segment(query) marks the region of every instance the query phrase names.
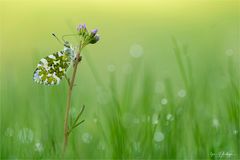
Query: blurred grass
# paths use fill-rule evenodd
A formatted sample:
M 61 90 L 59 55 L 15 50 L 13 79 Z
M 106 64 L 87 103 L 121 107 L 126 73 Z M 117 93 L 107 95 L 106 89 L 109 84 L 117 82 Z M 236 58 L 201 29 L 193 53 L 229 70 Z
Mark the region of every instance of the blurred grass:
M 43 2 L 17 1 L 1 1 L 1 36 L 0 40 L 1 66 L 0 70 L 1 84 L 0 92 L 1 102 L 1 127 L 0 147 L 2 159 L 20 159 L 29 158 L 33 159 L 60 158 L 63 140 L 63 122 L 66 100 L 67 83 L 63 81 L 59 86 L 49 87 L 39 85 L 32 83 L 32 73 L 40 58 L 62 48 L 49 34 L 54 31 L 61 35 L 74 32 L 74 25 L 80 22 L 86 22 L 89 27 L 100 27 L 101 41 L 96 45 L 87 47 L 84 51 L 83 62 L 80 66 L 73 95 L 71 114 L 72 118 L 80 111 L 82 104 L 86 105 L 83 117 L 86 121 L 70 135 L 69 148 L 65 158 L 110 159 L 116 158 L 126 159 L 220 159 L 216 156 L 211 156 L 212 153 L 228 152 L 233 154 L 232 159 L 239 159 L 240 143 L 239 133 L 240 129 L 239 111 L 240 105 L 240 83 L 239 27 L 238 1 L 185 1 L 173 3 L 150 1 L 143 1 L 136 4 L 132 2 L 126 6 L 126 12 L 121 12 L 127 2 L 110 3 L 105 0 L 101 3 L 85 2 L 85 8 L 77 7 L 82 3 L 74 1 L 63 1 L 59 4 Z M 132 51 L 137 52 L 143 52 L 142 56 L 136 58 L 131 55 Z M 69 2 L 79 4 L 70 6 Z M 141 48 L 136 50 L 136 45 Z M 94 10 L 90 10 L 90 5 Z

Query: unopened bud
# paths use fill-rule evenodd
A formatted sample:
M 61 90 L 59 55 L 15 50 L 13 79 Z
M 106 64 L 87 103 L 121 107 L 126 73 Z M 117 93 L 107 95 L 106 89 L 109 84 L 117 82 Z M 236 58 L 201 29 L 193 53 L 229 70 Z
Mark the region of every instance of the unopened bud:
M 91 36 L 94 37 L 98 31 L 99 30 L 95 29 L 91 31 Z
M 77 31 L 80 32 L 83 27 L 82 23 L 81 25 L 80 23 L 77 27 Z
M 100 38 L 98 34 L 97 35 L 96 34 L 90 42 L 92 44 L 94 44 L 99 41 Z

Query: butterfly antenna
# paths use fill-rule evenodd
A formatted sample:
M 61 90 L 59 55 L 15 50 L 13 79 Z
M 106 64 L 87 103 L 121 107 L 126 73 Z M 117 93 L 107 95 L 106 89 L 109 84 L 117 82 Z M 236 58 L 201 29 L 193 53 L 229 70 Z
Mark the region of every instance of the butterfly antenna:
M 62 38 L 63 41 L 65 42 L 65 41 L 64 37 L 75 36 L 80 35 L 78 34 L 66 34 L 68 35 L 63 35 Z
M 52 33 L 52 34 L 56 39 L 58 42 L 64 45 L 64 43 L 54 34 L 56 33 Z M 65 41 L 64 40 L 64 42 L 65 42 Z

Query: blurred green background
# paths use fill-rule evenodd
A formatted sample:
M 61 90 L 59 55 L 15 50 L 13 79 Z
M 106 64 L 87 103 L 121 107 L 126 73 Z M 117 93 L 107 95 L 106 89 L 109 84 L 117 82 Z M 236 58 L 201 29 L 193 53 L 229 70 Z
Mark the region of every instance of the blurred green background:
M 86 23 L 89 30 L 98 28 L 101 39 L 96 45 L 89 45 L 83 51 L 83 60 L 79 67 L 76 83 L 74 90 L 70 115 L 72 120 L 77 115 L 83 104 L 87 107 L 83 114 L 84 123 L 74 130 L 70 137 L 66 158 L 78 158 L 111 159 L 115 158 L 134 159 L 219 159 L 222 154 L 224 158 L 240 158 L 240 122 L 239 118 L 240 96 L 239 73 L 240 69 L 239 38 L 239 0 L 171 0 L 167 1 L 149 0 L 114 0 L 92 0 L 88 1 L 66 0 L 54 1 L 0 0 L 0 76 L 1 80 L 0 89 L 1 128 L 0 147 L 2 159 L 20 159 L 29 158 L 40 159 L 61 157 L 63 141 L 63 126 L 67 89 L 67 84 L 64 79 L 59 86 L 48 87 L 35 84 L 32 79 L 34 69 L 41 58 L 60 50 L 64 48 L 51 35 L 52 31 L 60 37 L 65 34 L 75 33 L 77 24 Z M 75 44 L 75 39 L 67 39 Z

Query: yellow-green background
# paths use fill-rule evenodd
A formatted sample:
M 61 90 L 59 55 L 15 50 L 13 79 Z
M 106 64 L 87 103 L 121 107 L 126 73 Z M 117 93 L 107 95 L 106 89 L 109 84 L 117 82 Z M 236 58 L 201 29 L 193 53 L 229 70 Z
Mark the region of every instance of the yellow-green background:
M 209 158 L 211 152 L 218 153 L 222 151 L 233 153 L 239 157 L 239 133 L 232 135 L 232 131 L 239 130 L 239 8 L 239 1 L 235 0 L 110 0 L 96 0 L 84 1 L 70 0 L 50 1 L 0 0 L 0 57 L 1 67 L 0 71 L 1 85 L 1 152 L 2 158 L 14 157 L 18 158 L 31 157 L 40 158 L 59 157 L 63 140 L 63 122 L 67 85 L 65 81 L 55 87 L 40 86 L 32 81 L 33 72 L 40 58 L 64 48 L 51 35 L 52 31 L 60 37 L 65 34 L 75 33 L 77 24 L 86 23 L 88 30 L 99 28 L 100 40 L 97 44 L 87 46 L 83 52 L 83 61 L 78 70 L 77 85 L 74 90 L 73 107 L 79 109 L 82 104 L 86 104 L 85 117 L 86 122 L 73 133 L 68 153 L 71 158 L 167 158 Z M 178 41 L 179 47 L 188 46 L 188 55 L 192 64 L 190 68 L 185 61 L 184 63 L 186 71 L 190 69 L 195 83 L 186 87 L 183 82 L 179 64 L 173 49 L 172 36 Z M 159 113 L 162 120 L 155 126 L 165 134 L 164 142 L 156 144 L 150 136 L 154 134 L 154 125 L 144 123 L 136 128 L 124 124 L 126 120 L 130 123 L 132 117 L 151 117 L 155 113 Z M 17 140 L 18 133 L 21 128 L 30 128 L 34 134 L 34 140 L 29 144 L 22 144 Z M 129 53 L 131 48 L 135 43 L 143 48 L 143 56 L 134 59 Z M 175 120 L 170 132 L 166 131 L 164 119 L 168 113 L 175 115 Z M 82 134 L 86 132 L 91 133 L 93 138 L 90 144 L 84 144 L 81 140 Z M 34 143 L 38 140 L 44 145 L 44 153 L 37 153 L 34 149 Z M 185 100 L 178 100 L 177 91 L 183 88 L 187 93 Z M 139 154 L 132 149 L 132 140 L 141 142 Z M 170 102 L 167 109 L 161 109 L 161 100 L 165 96 Z M 178 106 L 186 106 L 194 108 L 180 114 L 178 119 Z M 214 129 L 211 124 L 214 118 L 219 120 L 222 128 Z M 155 93 L 159 81 L 166 89 L 161 93 Z M 10 140 L 5 133 L 8 127 L 13 129 L 14 133 Z M 100 142 L 106 145 L 106 151 L 100 151 L 95 148 Z M 132 65 L 132 71 L 129 75 L 123 72 L 127 65 Z M 108 69 L 111 64 L 115 64 L 115 71 L 111 74 Z M 56 144 L 56 152 L 52 151 L 51 140 Z M 138 133 L 140 137 L 134 137 L 134 130 Z M 99 88 L 105 91 L 98 95 Z M 101 100 L 107 103 L 99 103 L 99 96 Z M 116 105 L 121 108 L 121 114 L 119 112 Z M 97 116 L 98 122 L 92 122 Z M 112 112 L 119 114 L 117 118 Z M 208 130 L 214 130 L 209 135 Z M 177 136 L 180 131 L 182 136 Z M 75 39 L 68 39 L 74 42 Z M 161 147 L 156 149 L 156 145 Z M 229 108 L 234 107 L 233 111 Z

